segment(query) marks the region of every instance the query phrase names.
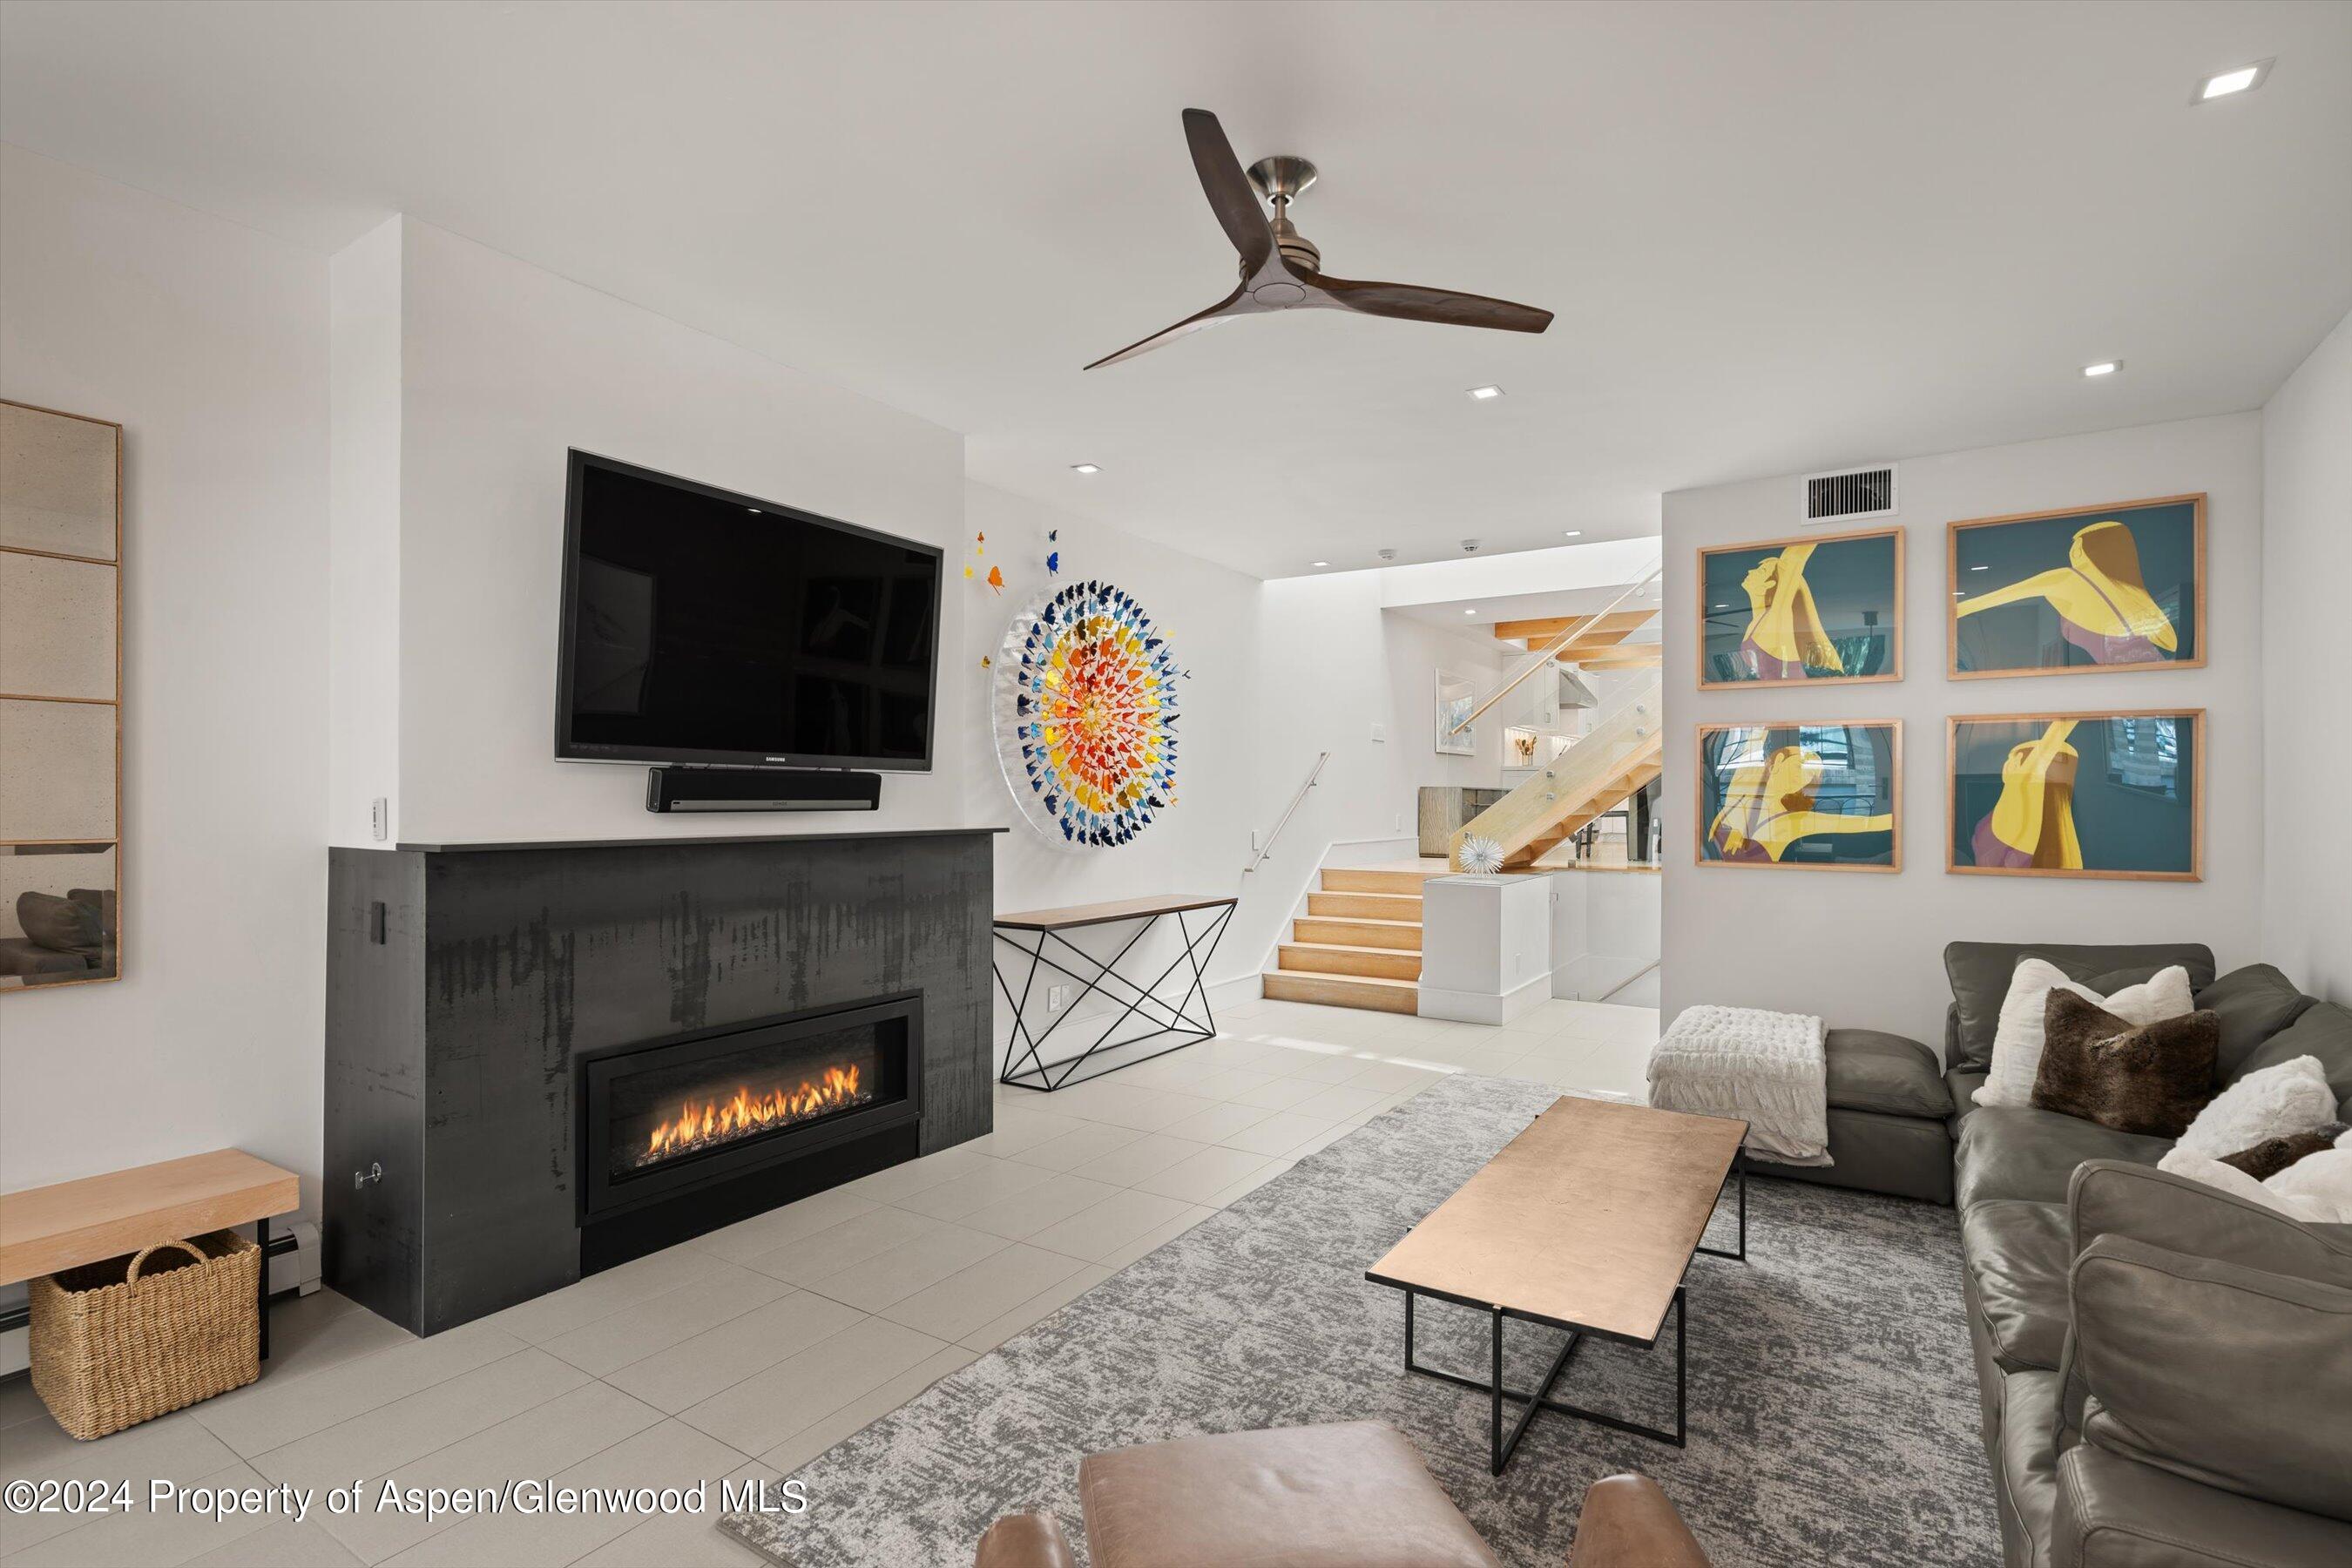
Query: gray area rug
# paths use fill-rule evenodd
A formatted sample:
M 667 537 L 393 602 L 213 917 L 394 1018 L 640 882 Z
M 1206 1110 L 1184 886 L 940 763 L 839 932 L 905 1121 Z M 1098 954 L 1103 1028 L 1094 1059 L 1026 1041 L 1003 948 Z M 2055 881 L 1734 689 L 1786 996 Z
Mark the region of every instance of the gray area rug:
M 1402 1295 L 1363 1280 L 1363 1270 L 1555 1099 L 1540 1084 L 1457 1074 L 1320 1151 L 798 1471 L 812 1505 L 800 1516 L 730 1514 L 719 1527 L 781 1563 L 929 1568 L 967 1563 L 979 1535 L 1002 1512 L 1050 1510 L 1083 1552 L 1076 1468 L 1085 1453 L 1194 1433 L 1379 1417 L 1400 1427 L 1505 1563 L 1557 1568 L 1570 1549 L 1581 1490 L 1599 1477 L 1630 1468 L 1656 1477 L 1720 1567 L 1849 1564 L 1855 1568 L 1998 1564 L 1998 1536 L 1964 1321 L 1957 1221 L 1947 1208 L 1776 1180 L 1750 1179 L 1748 1262 L 1700 1257 L 1689 1275 L 1689 1447 L 1680 1450 L 1552 1414 L 1538 1417 L 1503 1478 L 1487 1475 L 1486 1396 L 1402 1371 Z M 1673 1345 L 1651 1352 L 1588 1340 L 1558 1387 L 1558 1398 L 1671 1427 Z M 1417 1355 L 1424 1363 L 1483 1376 L 1488 1352 L 1483 1315 L 1426 1300 L 1417 1309 Z M 1560 1342 L 1557 1331 L 1515 1324 L 1506 1382 L 1529 1387 Z M 1728 1247 L 1736 1235 L 1727 1197 L 1707 1239 Z

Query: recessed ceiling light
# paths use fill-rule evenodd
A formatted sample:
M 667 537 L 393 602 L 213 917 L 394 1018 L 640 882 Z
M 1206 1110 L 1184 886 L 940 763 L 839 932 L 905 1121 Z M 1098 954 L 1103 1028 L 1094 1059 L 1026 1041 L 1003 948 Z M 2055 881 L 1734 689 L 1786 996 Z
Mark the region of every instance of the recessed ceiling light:
M 2124 365 L 2120 359 L 2094 363 L 2084 366 L 2081 373 L 2086 378 L 2097 378 L 2116 374 Z
M 1495 399 L 1503 395 L 1503 389 L 1498 385 L 1490 384 L 1467 389 L 1467 395 L 1473 399 L 1483 401 Z
M 1581 537 L 1582 530 L 1566 530 L 1563 536 L 1569 538 Z
M 1094 475 L 1100 471 L 1098 466 L 1091 463 L 1079 463 L 1071 466 L 1072 471 L 1081 475 Z
M 1315 561 L 1310 563 L 1313 568 L 1324 568 L 1328 567 L 1330 563 L 1327 561 Z
M 2252 64 L 2230 69 L 2204 79 L 2194 94 L 2192 101 L 2202 102 L 2251 91 L 2263 84 L 2273 60 L 2265 59 Z
M 1474 616 L 1478 612 L 1474 608 L 1465 608 L 1463 613 L 1466 616 Z

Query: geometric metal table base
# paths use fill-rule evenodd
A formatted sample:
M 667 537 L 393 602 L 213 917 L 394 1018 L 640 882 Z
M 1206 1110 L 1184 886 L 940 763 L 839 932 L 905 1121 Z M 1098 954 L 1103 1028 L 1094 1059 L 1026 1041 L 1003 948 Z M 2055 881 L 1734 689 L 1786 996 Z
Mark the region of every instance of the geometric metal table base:
M 1538 1411 L 1549 1411 L 1679 1447 L 1686 1447 L 1686 1334 L 1688 1306 L 1685 1282 L 1675 1287 L 1670 1309 L 1675 1321 L 1675 1415 L 1671 1432 L 1549 1397 L 1587 1335 L 1649 1348 L 1656 1340 L 1644 1341 L 1436 1291 L 1404 1286 L 1404 1364 L 1407 1371 L 1487 1394 L 1490 1399 L 1490 1474 L 1501 1475 Z M 1490 1321 L 1490 1378 L 1484 1381 L 1419 1363 L 1415 1359 L 1415 1297 L 1423 1295 L 1487 1311 Z M 1569 1336 L 1533 1392 L 1522 1392 L 1504 1386 L 1504 1324 L 1507 1318 L 1565 1331 Z M 1699 1246 L 1696 1252 L 1745 1262 L 1748 1249 L 1744 1149 L 1733 1162 L 1738 1185 L 1738 1244 L 1735 1251 Z M 1506 1433 L 1505 1403 L 1525 1405 Z
M 1003 926 L 994 929 L 995 938 L 1029 959 L 1024 983 L 1017 999 L 992 952 L 992 970 L 1012 1011 L 1012 1036 L 1002 1083 L 1049 1091 L 1139 1063 L 1213 1037 L 1216 1032 L 1203 971 L 1237 905 L 1226 900 L 1199 934 L 1191 930 L 1181 909 L 1151 914 L 1106 963 L 1082 951 L 1054 930 L 1019 927 L 1036 935 L 1035 946 L 1025 946 Z M 1133 994 L 1100 1035 L 1075 1055 L 1048 1063 L 1041 1056 L 1042 1047 L 1076 1012 L 1086 998 L 1099 989 L 1116 1002 L 1124 993 Z M 1117 973 L 1117 964 L 1164 918 L 1174 918 L 1184 943 L 1181 953 L 1147 986 Z M 1084 982 L 1084 988 L 1055 1021 L 1033 1036 L 1026 1023 L 1025 1006 L 1041 967 Z M 1164 1037 L 1170 1037 L 1161 1049 L 1080 1070 L 1091 1058 Z M 1175 1005 L 1156 994 L 1157 987 L 1183 965 L 1190 965 L 1191 984 Z M 1156 1027 L 1114 1043 L 1111 1037 L 1137 1015 Z M 1198 994 L 1203 1014 L 1197 1020 L 1186 1010 Z M 1049 955 L 1049 943 L 1060 951 Z

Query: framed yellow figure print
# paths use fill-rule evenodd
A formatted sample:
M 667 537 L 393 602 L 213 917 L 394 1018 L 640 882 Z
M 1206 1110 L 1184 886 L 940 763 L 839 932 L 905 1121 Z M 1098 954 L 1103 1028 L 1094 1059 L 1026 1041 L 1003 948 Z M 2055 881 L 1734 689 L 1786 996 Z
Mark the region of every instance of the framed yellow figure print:
M 2200 880 L 2205 741 L 2202 709 L 1953 716 L 1948 734 L 1948 869 L 1955 873 L 2142 880 Z
M 1697 863 L 1777 868 L 1895 872 L 1900 870 L 1901 726 L 1899 720 L 1701 725 L 1698 730 L 1696 816 L 1699 826 Z
M 2205 495 L 2192 494 L 2084 508 L 1953 522 L 1948 527 L 1948 673 L 1952 679 L 2199 668 L 2206 663 L 2204 612 Z
M 1844 534 L 1802 536 L 1701 549 L 1697 555 L 1699 685 L 1704 689 L 1743 686 L 1817 685 L 1891 681 L 1902 679 L 1904 547 L 1902 528 Z

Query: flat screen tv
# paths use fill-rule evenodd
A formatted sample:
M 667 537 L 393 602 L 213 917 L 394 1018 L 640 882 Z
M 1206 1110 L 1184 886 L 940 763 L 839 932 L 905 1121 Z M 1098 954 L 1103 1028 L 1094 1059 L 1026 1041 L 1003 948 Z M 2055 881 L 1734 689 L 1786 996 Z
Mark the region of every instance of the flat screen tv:
M 556 755 L 562 760 L 927 771 L 933 757 L 935 670 L 943 556 L 938 548 L 575 450 L 570 453 L 558 671 Z

